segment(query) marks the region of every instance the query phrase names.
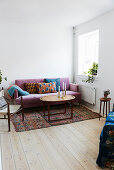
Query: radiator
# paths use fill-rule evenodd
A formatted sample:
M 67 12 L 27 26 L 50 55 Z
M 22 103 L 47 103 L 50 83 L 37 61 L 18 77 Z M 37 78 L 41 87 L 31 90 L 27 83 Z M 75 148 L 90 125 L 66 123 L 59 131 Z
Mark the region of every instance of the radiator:
M 96 89 L 97 88 L 88 86 L 82 85 L 80 85 L 80 89 L 81 95 L 82 100 L 93 105 L 95 105 L 96 101 Z

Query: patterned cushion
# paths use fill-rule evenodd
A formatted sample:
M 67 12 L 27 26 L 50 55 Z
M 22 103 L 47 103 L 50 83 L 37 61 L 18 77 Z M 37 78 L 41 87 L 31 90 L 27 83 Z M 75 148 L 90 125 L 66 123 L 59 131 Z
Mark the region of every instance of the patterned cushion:
M 46 78 L 45 81 L 46 83 L 55 82 L 56 82 L 56 90 L 58 91 L 60 84 L 60 78 L 52 79 L 50 79 Z
M 37 93 L 36 83 L 25 83 L 26 91 L 30 93 L 31 94 Z
M 46 93 L 55 93 L 56 91 L 56 83 L 54 82 L 50 82 L 52 83 L 36 83 L 37 91 L 37 93 L 41 94 Z

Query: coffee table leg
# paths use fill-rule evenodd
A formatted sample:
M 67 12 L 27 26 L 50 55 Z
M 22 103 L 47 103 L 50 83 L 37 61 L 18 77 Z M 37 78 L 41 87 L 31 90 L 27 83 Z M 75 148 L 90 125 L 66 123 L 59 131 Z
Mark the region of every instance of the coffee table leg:
M 50 121 L 50 104 L 48 102 L 48 121 Z
M 71 120 L 73 117 L 73 102 L 71 100 Z
M 43 102 L 43 113 L 45 117 L 45 102 Z
M 66 112 L 66 101 L 65 103 L 65 114 Z

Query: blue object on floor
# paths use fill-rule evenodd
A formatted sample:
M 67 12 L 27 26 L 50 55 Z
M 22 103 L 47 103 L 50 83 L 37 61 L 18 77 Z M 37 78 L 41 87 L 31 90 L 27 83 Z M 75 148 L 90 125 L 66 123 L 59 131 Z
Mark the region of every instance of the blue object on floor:
M 108 167 L 113 169 L 114 167 L 114 112 L 110 112 L 107 117 L 106 121 L 100 136 L 99 152 L 98 157 L 96 162 L 100 167 L 105 168 L 103 167 Z

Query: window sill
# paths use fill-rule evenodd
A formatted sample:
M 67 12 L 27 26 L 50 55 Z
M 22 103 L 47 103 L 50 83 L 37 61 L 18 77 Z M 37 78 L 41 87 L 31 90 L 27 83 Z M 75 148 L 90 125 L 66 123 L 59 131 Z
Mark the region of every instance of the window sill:
M 78 78 L 85 79 L 89 76 L 85 74 L 81 74 L 76 76 Z M 97 75 L 92 76 L 96 79 L 94 80 L 99 80 L 101 78 L 99 77 L 101 76 Z

